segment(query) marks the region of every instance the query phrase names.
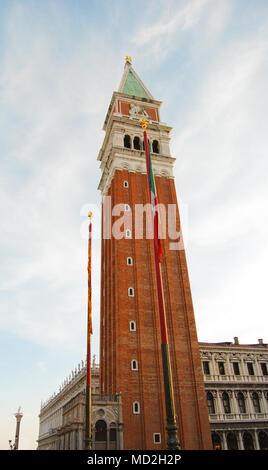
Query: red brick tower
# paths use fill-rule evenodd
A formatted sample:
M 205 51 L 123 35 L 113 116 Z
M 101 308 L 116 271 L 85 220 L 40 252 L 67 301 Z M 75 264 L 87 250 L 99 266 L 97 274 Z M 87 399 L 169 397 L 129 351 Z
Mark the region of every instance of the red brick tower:
M 100 375 L 101 392 L 106 395 L 122 393 L 123 411 L 123 431 L 124 449 L 166 449 L 166 420 L 157 295 L 153 241 L 146 238 L 146 213 L 140 218 L 142 207 L 149 203 L 143 135 L 140 120 L 145 116 L 149 124 L 147 129 L 158 200 L 166 209 L 166 218 L 161 212 L 161 226 L 168 236 L 162 240 L 163 255 L 161 264 L 175 403 L 179 440 L 182 449 L 211 449 L 211 437 L 204 385 L 185 252 L 180 242 L 178 250 L 174 244 L 175 240 L 168 237 L 170 221 L 175 221 L 174 210 L 176 215 L 176 231 L 180 232 L 179 214 L 173 175 L 174 158 L 170 155 L 169 144 L 171 128 L 160 121 L 159 114 L 160 102 L 155 100 L 131 66 L 131 59 L 127 57 L 123 76 L 118 91 L 113 94 L 104 125 L 106 133 L 98 158 L 101 162 L 102 177 L 99 186 L 105 202 L 103 208 L 101 292 Z M 142 235 L 141 224 L 142 219 L 144 223 Z M 111 213 L 111 226 L 109 219 Z

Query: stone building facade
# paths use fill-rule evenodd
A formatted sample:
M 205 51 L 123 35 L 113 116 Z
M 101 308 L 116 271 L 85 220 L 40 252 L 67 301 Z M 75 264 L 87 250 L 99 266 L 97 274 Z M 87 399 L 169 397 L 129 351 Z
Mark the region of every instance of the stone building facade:
M 206 393 L 212 439 L 214 449 L 230 450 L 234 449 L 243 450 L 268 450 L 268 345 L 261 340 L 256 344 L 248 345 L 240 345 L 237 337 L 233 343 L 199 343 Z M 38 443 L 38 449 L 44 450 L 61 449 L 83 449 L 84 439 L 86 371 L 84 365 L 78 370 L 72 374 L 59 392 L 42 405 L 40 413 L 40 425 Z M 99 367 L 93 362 L 92 373 L 92 427 L 93 449 L 123 449 L 123 423 L 121 396 L 100 396 L 99 391 Z
M 239 344 L 237 336 L 232 343 L 200 343 L 200 352 L 203 369 L 213 446 L 215 449 L 232 450 L 251 450 L 268 449 L 268 345 L 261 340 L 256 344 L 247 345 Z
M 80 366 L 65 380 L 58 393 L 56 393 L 46 402 L 42 404 L 39 416 L 40 421 L 38 443 L 38 450 L 80 450 L 84 449 L 85 428 L 86 374 L 86 368 L 82 360 L 82 366 Z M 99 395 L 99 369 L 94 360 L 91 374 L 92 376 L 92 445 L 95 450 L 108 449 L 123 449 L 122 436 L 122 403 L 120 394 L 108 396 Z

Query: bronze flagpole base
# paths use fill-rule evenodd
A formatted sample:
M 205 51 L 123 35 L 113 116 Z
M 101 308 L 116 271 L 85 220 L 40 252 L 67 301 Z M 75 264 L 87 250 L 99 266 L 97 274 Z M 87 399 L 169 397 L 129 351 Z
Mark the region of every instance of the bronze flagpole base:
M 172 383 L 172 379 L 170 365 L 169 349 L 168 344 L 161 344 L 162 358 L 163 372 L 164 378 L 165 400 L 166 407 L 167 423 L 166 429 L 167 433 L 167 449 L 180 450 L 180 445 L 178 437 L 178 430 L 176 422 L 173 390 Z

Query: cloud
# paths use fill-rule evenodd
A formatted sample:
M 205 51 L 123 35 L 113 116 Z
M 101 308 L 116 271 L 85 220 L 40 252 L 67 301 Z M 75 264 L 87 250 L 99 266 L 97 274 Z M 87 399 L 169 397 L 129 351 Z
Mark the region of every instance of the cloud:
M 0 210 L 2 219 L 0 288 L 2 297 L 2 308 L 5 313 L 0 319 L 0 326 L 26 338 L 49 347 L 81 350 L 81 338 L 86 324 L 87 286 L 87 243 L 81 236 L 81 225 L 84 219 L 80 216 L 80 209 L 86 204 L 99 203 L 100 197 L 97 187 L 100 176 L 97 157 L 103 134 L 101 129 L 111 92 L 108 72 L 113 61 L 113 53 L 103 62 L 105 42 L 100 39 L 94 48 L 88 46 L 92 32 L 85 32 L 85 41 L 77 48 L 66 40 L 69 24 L 61 10 L 54 10 L 63 36 L 51 34 L 45 18 L 16 4 L 11 11 L 6 30 L 6 50 L 2 63 L 0 103 L 5 110 L 1 122 L 1 139 L 6 150 L 2 162 L 2 179 L 0 189 Z M 96 241 L 94 247 L 94 295 L 94 319 L 99 313 L 99 248 Z M 64 54 L 60 55 L 56 53 L 62 46 Z M 68 44 L 68 61 L 65 48 Z M 94 63 L 94 75 L 92 69 Z
M 210 196 L 221 189 L 223 184 L 247 164 L 253 165 L 249 158 L 254 158 L 251 147 L 245 148 L 250 142 L 250 135 L 254 136 L 259 133 L 265 107 L 266 97 L 262 95 L 265 79 L 265 67 L 267 51 L 267 36 L 262 30 L 257 34 L 242 40 L 232 41 L 219 51 L 217 55 L 210 63 L 205 65 L 202 74 L 196 100 L 183 117 L 183 121 L 177 123 L 177 135 L 171 143 L 172 153 L 180 156 L 177 166 L 178 178 L 183 173 L 185 181 L 195 186 L 195 190 L 191 197 L 198 199 Z M 265 134 L 261 133 L 260 138 L 265 140 Z
M 172 51 L 174 55 L 172 59 L 180 63 L 182 57 L 186 53 L 188 61 L 192 59 L 195 52 L 198 48 L 205 50 L 210 48 L 211 42 L 215 41 L 224 28 L 230 15 L 232 8 L 232 2 L 228 0 L 224 2 L 207 0 L 192 0 L 178 2 L 177 0 L 163 3 L 156 10 L 152 16 L 152 8 L 149 7 L 143 23 L 138 29 L 133 37 L 132 42 L 143 54 L 148 63 L 148 55 L 155 60 L 158 65 L 169 57 Z M 183 69 L 178 72 L 183 74 Z
M 146 24 L 139 29 L 134 40 L 137 45 L 142 46 L 156 40 L 165 42 L 170 35 L 177 33 L 177 29 L 186 30 L 194 27 L 199 20 L 205 8 L 212 0 L 192 0 L 189 2 L 183 2 L 182 6 L 176 8 L 177 4 L 171 4 L 165 12 L 161 12 L 161 18 L 153 24 Z

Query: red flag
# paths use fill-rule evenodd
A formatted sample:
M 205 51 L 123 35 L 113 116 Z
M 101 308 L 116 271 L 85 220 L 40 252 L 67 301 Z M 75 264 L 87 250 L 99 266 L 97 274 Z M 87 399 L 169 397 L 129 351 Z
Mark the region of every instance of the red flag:
M 91 300 L 91 245 L 92 233 L 91 212 L 89 215 L 90 220 L 89 227 L 89 233 L 88 252 L 88 269 L 87 267 L 88 273 L 88 333 L 92 335 L 92 314 L 91 309 L 92 311 Z
M 154 179 L 152 168 L 150 152 L 146 131 L 144 129 L 144 140 L 146 160 L 147 172 L 148 183 L 149 189 L 149 195 L 152 206 L 154 222 L 154 241 L 157 251 L 157 257 L 159 262 L 161 262 L 162 252 L 162 247 L 161 240 L 159 237 L 159 223 L 158 204 Z

